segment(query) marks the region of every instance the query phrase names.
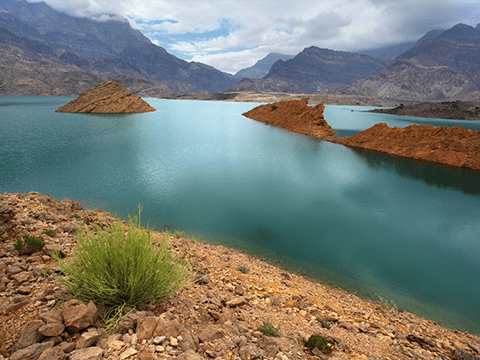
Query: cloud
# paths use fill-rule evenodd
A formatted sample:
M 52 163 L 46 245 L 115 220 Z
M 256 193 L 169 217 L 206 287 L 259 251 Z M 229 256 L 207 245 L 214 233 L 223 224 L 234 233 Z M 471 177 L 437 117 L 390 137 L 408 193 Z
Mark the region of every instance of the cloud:
M 73 15 L 107 19 L 111 16 L 128 18 L 133 27 L 139 29 L 155 43 L 164 47 L 175 55 L 188 60 L 201 61 L 220 69 L 232 73 L 252 64 L 270 52 L 295 54 L 312 45 L 336 50 L 355 51 L 385 46 L 407 41 L 415 41 L 431 29 L 446 29 L 460 22 L 475 26 L 480 20 L 480 9 L 476 0 L 321 0 L 275 0 L 118 0 L 114 2 L 107 0 L 44 0 L 55 8 Z

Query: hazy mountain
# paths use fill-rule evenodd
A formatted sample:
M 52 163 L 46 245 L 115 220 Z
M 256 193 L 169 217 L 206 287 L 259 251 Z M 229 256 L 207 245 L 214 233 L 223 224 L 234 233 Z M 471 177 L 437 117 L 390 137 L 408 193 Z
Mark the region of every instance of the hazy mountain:
M 295 84 L 300 88 L 302 92 L 325 92 L 334 91 L 343 87 L 354 81 L 367 78 L 371 75 L 379 72 L 385 68 L 384 63 L 369 56 L 352 53 L 319 48 L 314 46 L 307 48 L 290 60 L 285 61 L 279 60 L 271 68 L 269 74 L 263 79 L 276 80 L 281 80 Z
M 443 32 L 437 37 L 425 39 L 411 49 L 397 57 L 391 65 L 378 74 L 352 85 L 347 88 L 346 93 L 361 94 L 400 99 L 423 100 L 439 100 L 463 95 L 470 92 L 480 90 L 480 29 L 463 24 L 459 24 Z
M 250 67 L 241 70 L 237 72 L 234 76 L 241 79 L 246 78 L 253 78 L 260 79 L 264 77 L 268 74 L 270 69 L 275 62 L 279 60 L 285 61 L 293 58 L 293 55 L 289 55 L 277 53 L 269 53 L 266 57 L 260 60 L 254 65 Z
M 233 86 L 238 82 L 234 77 L 201 63 L 191 63 L 177 58 L 162 48 L 153 44 L 140 32 L 131 28 L 127 20 L 117 19 L 102 21 L 74 17 L 57 11 L 44 3 L 29 3 L 24 0 L 1 0 L 0 5 L 0 29 L 5 36 L 0 41 L 3 45 L 0 55 L 2 71 L 12 75 L 17 71 L 21 71 L 18 75 L 27 80 L 29 71 L 37 77 L 43 71 L 50 73 L 46 66 L 53 66 L 62 73 L 71 72 L 70 77 L 74 74 L 91 74 L 81 76 L 105 78 L 109 74 L 114 81 L 123 78 L 140 79 L 150 90 L 154 88 L 163 89 L 172 94 L 174 89 L 177 93 L 220 92 Z M 58 92 L 64 88 L 47 76 L 41 76 L 43 84 L 41 88 L 49 94 Z M 12 85 L 0 83 L 3 93 L 8 93 L 9 86 L 12 93 L 19 93 Z M 25 53 L 25 58 L 18 57 L 18 47 Z M 39 87 L 34 86 L 35 81 L 31 80 L 32 89 Z M 159 83 L 168 84 L 170 88 Z
M 367 50 L 358 51 L 357 53 L 361 54 L 368 55 L 374 58 L 384 60 L 388 63 L 390 63 L 398 56 L 409 50 L 414 47 L 420 44 L 423 40 L 435 38 L 441 34 L 444 30 L 432 30 L 427 32 L 424 36 L 415 42 L 406 42 L 390 46 L 379 48 Z

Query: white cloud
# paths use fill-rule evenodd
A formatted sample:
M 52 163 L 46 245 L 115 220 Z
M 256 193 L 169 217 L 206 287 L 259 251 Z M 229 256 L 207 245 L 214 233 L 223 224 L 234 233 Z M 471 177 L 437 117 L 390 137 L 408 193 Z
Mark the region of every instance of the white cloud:
M 270 52 L 295 54 L 312 45 L 336 50 L 353 51 L 384 46 L 400 42 L 417 40 L 429 30 L 441 28 L 445 29 L 461 22 L 474 26 L 480 22 L 480 8 L 477 0 L 321 0 L 275 0 L 118 0 L 114 2 L 107 0 L 44 0 L 59 10 L 78 16 L 98 17 L 104 15 L 128 17 L 134 27 L 139 29 L 156 43 L 184 58 L 203 62 L 225 71 L 234 72 L 251 65 Z

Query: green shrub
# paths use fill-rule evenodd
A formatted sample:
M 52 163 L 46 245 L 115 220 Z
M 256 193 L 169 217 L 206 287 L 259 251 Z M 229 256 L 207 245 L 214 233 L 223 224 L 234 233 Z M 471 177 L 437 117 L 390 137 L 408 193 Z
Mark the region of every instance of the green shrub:
M 174 234 L 175 238 L 178 239 L 179 239 L 184 236 L 184 233 L 180 231 L 176 231 Z
M 242 272 L 243 274 L 247 274 L 249 271 L 247 267 L 242 265 L 242 266 L 237 267 L 237 269 L 235 270 Z
M 44 234 L 48 236 L 53 237 L 55 236 L 55 231 L 51 230 L 46 230 L 41 233 Z
M 82 220 L 83 219 L 79 216 L 81 215 L 75 214 L 74 213 L 73 218 L 74 218 L 78 220 Z
M 318 334 L 317 334 L 310 336 L 305 345 L 311 352 L 314 348 L 317 348 L 322 351 L 326 353 L 328 353 L 332 351 L 332 349 L 328 344 L 327 340 L 322 336 Z
M 272 111 L 277 109 L 279 107 L 276 105 L 271 105 L 271 107 Z
M 266 336 L 271 337 L 275 337 L 279 336 L 279 327 L 272 324 L 271 324 L 269 320 L 267 318 L 267 321 L 263 324 L 260 326 L 258 330 L 261 332 Z
M 28 234 L 24 234 L 23 237 L 23 241 L 19 239 L 14 243 L 14 248 L 18 251 L 20 255 L 25 254 L 32 254 L 36 252 L 41 250 L 45 245 L 45 244 L 44 240 L 40 237 L 35 237 Z
M 79 229 L 77 233 L 77 244 L 72 259 L 62 262 L 58 254 L 54 254 L 58 268 L 67 277 L 59 279 L 66 287 L 73 297 L 80 300 L 116 306 L 129 306 L 134 307 L 168 297 L 183 287 L 188 280 L 190 269 L 188 261 L 175 256 L 167 245 L 168 234 L 164 235 L 159 243 L 155 244 L 151 230 L 140 227 L 139 217 L 130 218 L 126 235 L 122 222 L 118 219 L 109 227 L 104 230 L 97 227 L 93 230 L 85 230 Z M 139 216 L 142 208 L 139 207 Z

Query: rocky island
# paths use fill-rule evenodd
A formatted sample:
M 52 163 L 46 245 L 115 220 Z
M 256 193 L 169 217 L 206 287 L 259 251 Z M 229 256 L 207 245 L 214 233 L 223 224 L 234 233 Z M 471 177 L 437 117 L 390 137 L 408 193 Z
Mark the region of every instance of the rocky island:
M 323 104 L 319 104 L 313 107 L 308 106 L 308 98 L 303 99 L 277 102 L 272 104 L 262 105 L 255 108 L 243 114 L 243 116 L 275 126 L 281 127 L 291 131 L 319 138 L 329 137 L 337 134 L 324 119 L 323 114 L 325 108 Z
M 189 254 L 193 271 L 190 284 L 166 300 L 135 309 L 123 316 L 114 332 L 106 332 L 102 317 L 109 309 L 104 305 L 72 300 L 65 288 L 56 278 L 60 273 L 50 251 L 55 251 L 69 259 L 77 243 L 76 229 L 108 228 L 115 218 L 102 210 L 85 210 L 76 201 L 69 199 L 57 200 L 47 194 L 31 193 L 0 193 L 0 324 L 0 359 L 69 359 L 74 360 L 101 359 L 165 359 L 198 360 L 206 358 L 227 359 L 269 359 L 282 360 L 305 359 L 359 359 L 480 359 L 480 337 L 444 328 L 433 322 L 399 310 L 384 298 L 376 302 L 367 301 L 342 289 L 311 281 L 252 256 L 221 246 L 200 242 L 181 236 L 170 236 L 169 245 L 177 254 Z M 44 239 L 45 246 L 34 253 L 19 253 L 15 241 L 26 234 Z M 313 333 L 326 339 L 328 347 L 311 351 L 304 345 Z M 162 234 L 154 233 L 156 239 Z
M 119 83 L 111 81 L 101 83 L 82 93 L 78 97 L 67 104 L 59 108 L 56 112 L 75 113 L 136 113 L 152 112 L 157 111 L 146 102 L 140 98 L 134 95 L 126 89 Z
M 285 101 L 259 106 L 244 114 L 244 116 L 292 131 L 343 145 L 381 152 L 413 159 L 443 164 L 480 171 L 480 131 L 468 130 L 457 127 L 436 127 L 428 125 L 414 125 L 403 128 L 390 128 L 384 123 L 375 125 L 350 137 L 341 138 L 334 136 L 335 132 L 328 124 L 323 117 L 324 106 L 320 103 L 314 107 L 307 106 L 308 99 Z

